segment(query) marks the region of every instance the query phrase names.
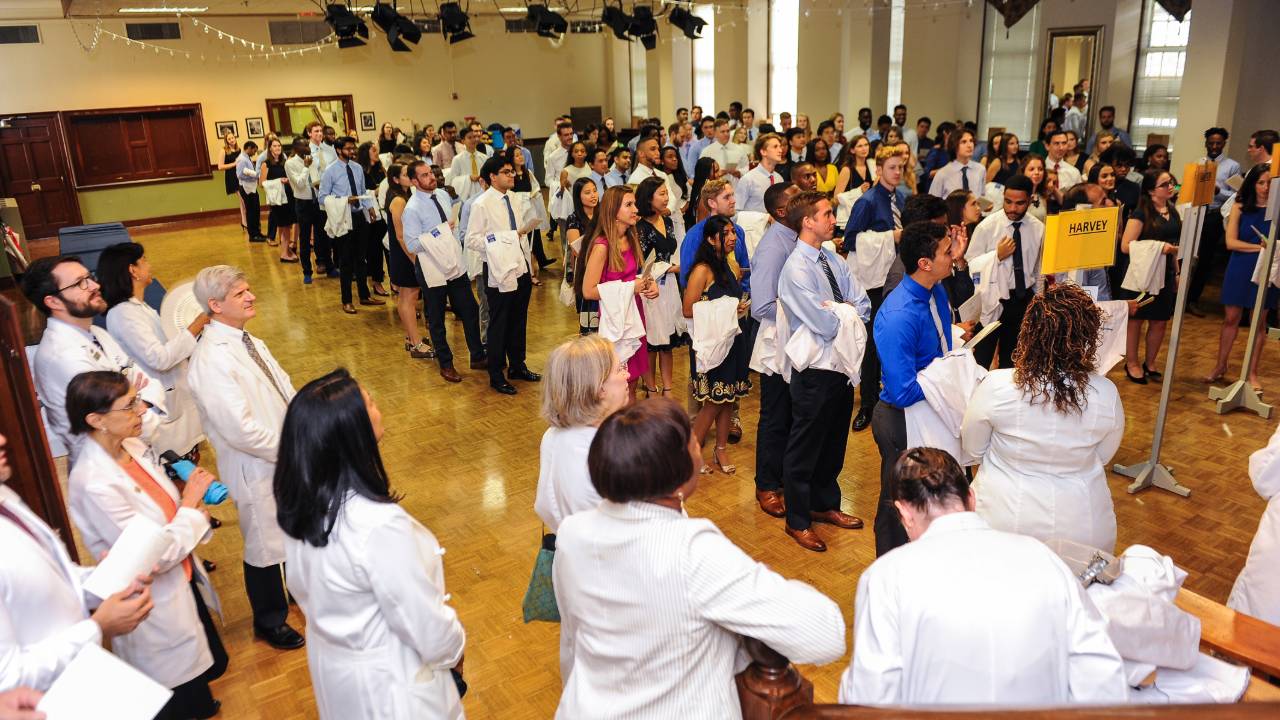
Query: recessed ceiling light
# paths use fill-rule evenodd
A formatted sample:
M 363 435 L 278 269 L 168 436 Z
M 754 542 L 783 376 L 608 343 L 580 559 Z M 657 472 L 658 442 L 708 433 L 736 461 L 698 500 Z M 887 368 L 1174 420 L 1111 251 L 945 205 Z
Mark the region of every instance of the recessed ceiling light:
M 128 14 L 189 14 L 202 13 L 208 10 L 208 6 L 194 6 L 192 7 L 130 7 L 120 8 L 117 12 Z

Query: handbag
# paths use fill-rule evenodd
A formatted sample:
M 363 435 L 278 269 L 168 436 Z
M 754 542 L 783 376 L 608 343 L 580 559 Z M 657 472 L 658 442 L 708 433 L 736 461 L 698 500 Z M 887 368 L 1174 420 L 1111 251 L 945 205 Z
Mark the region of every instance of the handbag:
M 524 622 L 541 621 L 559 623 L 561 618 L 559 613 L 554 590 L 552 570 L 553 569 L 556 535 L 543 532 L 541 541 L 528 587 L 522 605 Z

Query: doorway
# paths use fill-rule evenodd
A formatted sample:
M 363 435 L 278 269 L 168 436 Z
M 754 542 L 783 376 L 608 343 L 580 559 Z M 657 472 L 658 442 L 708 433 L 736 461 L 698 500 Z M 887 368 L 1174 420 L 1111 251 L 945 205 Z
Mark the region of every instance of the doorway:
M 354 136 L 358 128 L 355 122 L 354 104 L 351 94 L 340 96 L 322 96 L 270 99 L 266 100 L 269 129 L 282 139 L 300 136 L 308 123 L 316 121 L 335 128 L 340 136 L 345 132 Z
M 15 199 L 28 240 L 56 236 L 60 228 L 82 224 L 76 193 L 68 179 L 70 175 L 61 124 L 56 113 L 39 113 L 0 119 L 0 196 Z

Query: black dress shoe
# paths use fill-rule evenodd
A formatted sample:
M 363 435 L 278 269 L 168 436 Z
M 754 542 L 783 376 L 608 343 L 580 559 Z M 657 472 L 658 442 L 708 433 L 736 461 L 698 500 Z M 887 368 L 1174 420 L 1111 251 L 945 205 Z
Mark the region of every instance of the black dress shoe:
M 519 370 L 512 370 L 507 373 L 509 379 L 520 380 L 530 382 L 539 382 L 541 379 L 541 375 L 533 372 L 526 368 Z
M 204 568 L 206 572 L 212 572 L 216 570 L 217 566 L 215 562 L 208 560 L 202 559 L 201 561 Z
M 222 704 L 221 704 L 220 700 L 213 700 L 208 712 L 204 714 L 196 716 L 196 720 L 208 720 L 218 715 Z
M 220 528 L 223 522 L 216 517 L 210 517 L 210 527 L 214 529 Z
M 497 383 L 491 382 L 491 387 L 499 393 L 507 395 L 516 395 L 518 391 L 515 387 L 508 382 Z
M 869 425 L 871 421 L 871 412 L 864 408 L 860 408 L 853 419 L 851 427 L 854 432 L 859 432 L 866 429 Z
M 1151 369 L 1144 363 L 1143 368 L 1145 376 L 1151 379 L 1159 381 L 1162 377 L 1162 373 Z
M 284 650 L 290 650 L 302 648 L 305 644 L 305 639 L 286 623 L 271 629 L 254 628 L 255 636 L 265 641 L 275 649 Z
M 472 359 L 469 365 L 470 369 L 476 370 L 487 369 L 488 365 L 487 359 L 483 357 L 476 359 Z
M 1132 383 L 1144 385 L 1149 384 L 1145 374 L 1135 377 L 1129 374 L 1129 372 L 1126 365 L 1124 370 L 1126 378 Z

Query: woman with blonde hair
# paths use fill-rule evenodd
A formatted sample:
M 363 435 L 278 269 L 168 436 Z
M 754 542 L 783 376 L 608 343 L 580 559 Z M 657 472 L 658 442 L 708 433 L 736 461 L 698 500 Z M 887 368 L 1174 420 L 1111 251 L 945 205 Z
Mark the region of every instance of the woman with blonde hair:
M 541 439 L 539 476 L 535 497 L 534 510 L 551 533 L 555 533 L 563 519 L 576 512 L 596 507 L 600 500 L 587 471 L 587 453 L 597 428 L 604 418 L 628 404 L 628 373 L 626 364 L 619 361 L 610 342 L 594 334 L 578 336 L 562 343 L 550 353 L 544 373 L 541 415 L 550 425 Z
M 1102 129 L 1097 132 L 1094 148 L 1094 152 L 1087 157 L 1084 163 L 1082 173 L 1087 176 L 1095 165 L 1100 162 L 1101 155 L 1109 149 L 1116 142 L 1116 135 L 1110 130 Z
M 655 299 L 660 291 L 652 278 L 638 278 L 643 258 L 636 228 L 639 216 L 633 189 L 628 186 L 616 186 L 606 190 L 597 210 L 594 238 L 589 248 L 582 283 L 582 294 L 585 299 L 601 301 L 598 285 L 614 281 L 635 281 L 635 301 L 643 321 L 643 306 L 639 296 Z M 633 398 L 638 380 L 648 373 L 649 363 L 647 350 L 643 343 L 627 361 L 629 376 L 629 396 Z

